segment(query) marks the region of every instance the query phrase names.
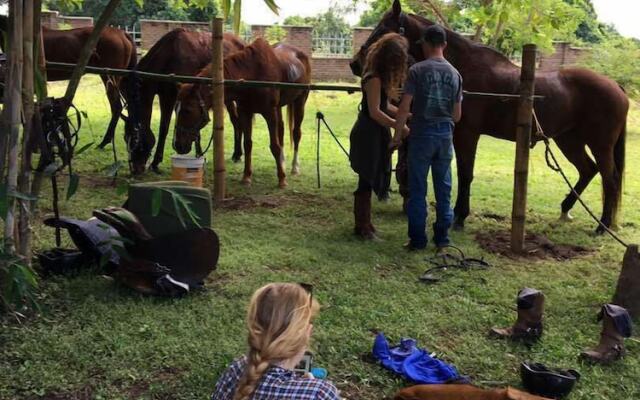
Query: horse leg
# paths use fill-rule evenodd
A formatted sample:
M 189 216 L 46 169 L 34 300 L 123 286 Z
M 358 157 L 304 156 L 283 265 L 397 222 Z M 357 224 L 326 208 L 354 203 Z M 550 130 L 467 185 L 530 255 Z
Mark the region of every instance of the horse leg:
M 160 92 L 159 98 L 161 114 L 161 117 L 158 136 L 158 140 L 154 157 L 151 167 L 154 172 L 159 173 L 160 171 L 158 166 L 163 161 L 164 149 L 169 130 L 169 127 L 174 107 L 176 100 L 176 96 L 175 92 L 170 91 Z
M 243 176 L 241 183 L 245 185 L 251 185 L 252 179 L 252 133 L 253 113 L 238 108 L 238 125 L 241 131 L 244 135 L 245 166 Z
M 277 107 L 277 120 L 276 125 L 278 140 L 280 144 L 281 150 L 281 154 L 280 158 L 282 163 L 284 164 L 286 158 L 284 148 L 284 136 L 285 124 L 284 120 L 282 116 L 282 107 Z
M 282 143 L 279 138 L 280 135 L 279 130 L 280 129 L 279 125 L 282 125 L 282 113 L 281 108 L 276 106 L 269 112 L 263 114 L 269 128 L 270 140 L 270 148 L 276 163 L 277 171 L 277 175 L 279 183 L 279 187 L 283 188 L 287 186 L 286 177 L 284 170 L 284 157 L 282 147 Z
M 302 135 L 301 126 L 304 119 L 306 102 L 308 97 L 308 93 L 296 99 L 289 112 L 293 112 L 293 118 L 288 118 L 293 120 L 293 124 L 292 133 L 294 152 L 292 163 L 292 175 L 300 175 L 299 150 L 299 145 Z
M 600 148 L 590 148 L 595 158 L 597 166 L 602 178 L 604 197 L 603 208 L 601 220 L 602 225 L 597 226 L 596 233 L 601 234 L 605 232 L 603 225 L 608 228 L 612 228 L 613 218 L 618 202 L 618 195 L 619 191 L 618 186 L 617 173 L 614 160 L 613 149 L 609 148 L 602 149 Z
M 243 153 L 242 150 L 242 132 L 239 118 L 238 111 L 236 104 L 232 101 L 226 102 L 226 106 L 229 116 L 229 117 L 234 129 L 234 151 L 232 157 L 232 161 L 238 163 L 242 158 Z
M 123 106 L 121 100 L 117 81 L 107 76 L 100 75 L 104 85 L 111 110 L 111 119 L 102 141 L 98 146 L 101 150 L 104 148 L 114 140 L 115 131 L 122 112 Z
M 470 188 L 474 177 L 473 174 L 479 135 L 470 131 L 465 131 L 458 129 L 454 134 L 454 146 L 456 155 L 458 182 L 458 191 L 454 213 L 454 221 L 453 228 L 457 230 L 464 229 L 465 220 L 470 213 Z
M 588 154 L 585 148 L 585 144 L 576 140 L 572 132 L 568 132 L 554 139 L 554 140 L 564 155 L 576 168 L 579 174 L 579 178 L 574 187 L 575 193 L 572 191 L 567 195 L 561 205 L 561 215 L 560 219 L 563 221 L 571 221 L 573 218 L 570 213 L 578 198 L 588 186 L 597 172 L 597 167 L 595 163 Z

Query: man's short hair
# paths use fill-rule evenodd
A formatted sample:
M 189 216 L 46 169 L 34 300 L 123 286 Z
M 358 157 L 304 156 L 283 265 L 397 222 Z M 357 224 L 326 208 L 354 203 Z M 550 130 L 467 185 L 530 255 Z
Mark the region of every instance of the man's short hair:
M 436 47 L 442 46 L 446 43 L 447 39 L 447 35 L 445 30 L 441 25 L 434 24 L 425 29 L 423 33 L 422 37 L 420 41 L 422 43 L 426 43 Z

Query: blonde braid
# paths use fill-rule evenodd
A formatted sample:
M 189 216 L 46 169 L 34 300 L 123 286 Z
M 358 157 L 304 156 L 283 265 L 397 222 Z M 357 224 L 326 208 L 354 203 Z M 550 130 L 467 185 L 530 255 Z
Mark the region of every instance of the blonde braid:
M 247 318 L 247 324 L 249 329 L 248 342 L 250 350 L 247 356 L 247 365 L 243 375 L 237 385 L 233 400 L 248 400 L 254 392 L 260 380 L 272 363 L 292 358 L 305 349 L 308 343 L 307 329 L 319 307 L 318 302 L 310 301 L 311 297 L 300 285 L 292 284 L 270 284 L 256 291 L 250 303 Z
M 263 375 L 268 369 L 270 365 L 270 362 L 262 357 L 259 352 L 255 350 L 251 350 L 247 358 L 247 366 L 243 377 L 239 382 L 233 400 L 247 400 L 255 390 L 258 382 Z

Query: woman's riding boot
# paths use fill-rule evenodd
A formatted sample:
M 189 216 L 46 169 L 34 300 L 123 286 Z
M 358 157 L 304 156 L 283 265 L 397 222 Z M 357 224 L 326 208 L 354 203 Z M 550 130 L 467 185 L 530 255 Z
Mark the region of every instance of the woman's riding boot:
M 355 224 L 354 233 L 358 236 L 366 240 L 371 240 L 376 239 L 375 233 L 375 229 L 371 223 L 371 191 L 354 192 L 354 212 Z
M 585 351 L 581 353 L 581 358 L 594 363 L 607 364 L 617 360 L 623 357 L 625 353 L 624 344 L 624 338 L 631 336 L 631 319 L 626 309 L 612 304 L 608 304 L 603 306 L 598 316 L 599 320 L 601 319 L 603 323 L 599 344 L 593 349 Z
M 517 298 L 517 319 L 512 327 L 504 328 L 494 328 L 489 332 L 493 337 L 505 338 L 517 340 L 532 341 L 539 339 L 543 331 L 543 326 L 542 322 L 545 298 L 543 293 L 535 289 L 525 288 L 520 291 Z

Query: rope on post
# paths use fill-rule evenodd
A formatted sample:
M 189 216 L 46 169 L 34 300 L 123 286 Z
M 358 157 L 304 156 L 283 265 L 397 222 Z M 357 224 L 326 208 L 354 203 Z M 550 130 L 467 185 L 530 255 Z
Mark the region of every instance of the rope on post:
M 320 146 L 321 126 L 321 122 L 322 122 L 347 158 L 350 159 L 349 153 L 342 144 L 327 122 L 322 112 L 318 111 L 316 114 L 317 126 L 317 144 L 316 148 L 317 152 L 316 157 L 316 163 L 318 188 L 321 188 L 320 169 Z
M 625 248 L 629 248 L 631 246 L 622 240 L 617 234 L 604 224 L 602 222 L 595 214 L 581 197 L 581 195 L 577 192 L 562 168 L 551 148 L 550 139 L 552 139 L 545 134 L 534 108 L 533 113 L 533 118 L 536 125 L 536 134 L 540 135 L 545 145 L 545 160 L 549 168 L 555 172 L 559 173 L 569 188 L 571 192 L 582 206 L 597 224 L 615 240 Z

